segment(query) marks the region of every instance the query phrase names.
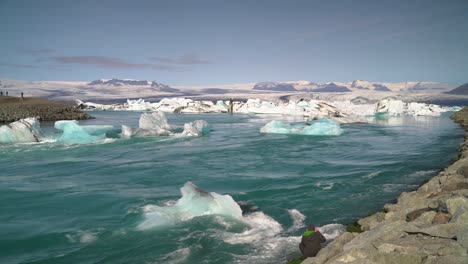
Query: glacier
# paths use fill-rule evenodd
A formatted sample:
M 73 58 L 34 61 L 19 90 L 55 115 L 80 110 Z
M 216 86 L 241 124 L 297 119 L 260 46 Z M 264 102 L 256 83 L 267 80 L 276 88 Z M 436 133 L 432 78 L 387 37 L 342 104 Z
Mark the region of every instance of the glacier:
M 213 192 L 207 192 L 199 188 L 191 182 L 188 182 L 180 189 L 182 196 L 175 204 L 166 206 L 152 205 L 147 205 L 143 207 L 144 221 L 138 225 L 138 229 L 142 230 L 162 226 L 174 224 L 182 221 L 186 221 L 198 216 L 211 215 L 220 215 L 240 220 L 242 217 L 242 211 L 240 207 L 230 195 L 223 195 Z
M 371 116 L 382 113 L 387 113 L 391 116 L 407 115 L 410 116 L 439 116 L 442 112 L 455 111 L 459 108 L 453 107 L 442 107 L 438 105 L 412 102 L 408 103 L 394 99 L 384 99 L 372 104 L 367 100 L 360 104 L 353 101 L 332 101 L 328 102 L 320 100 L 303 100 L 305 99 L 284 101 L 279 100 L 275 101 L 269 101 L 258 99 L 249 99 L 246 101 L 233 101 L 233 113 L 255 114 L 291 115 L 309 117 L 310 119 L 329 118 L 341 123 L 356 123 L 367 122 L 364 117 Z M 227 113 L 230 105 L 229 101 L 218 100 L 215 104 L 211 101 L 195 101 L 191 99 L 181 98 L 164 98 L 159 102 L 151 103 L 142 99 L 136 100 L 128 100 L 123 104 L 105 105 L 88 102 L 84 102 L 77 100 L 77 104 L 85 109 L 92 110 L 132 111 L 158 111 L 166 113 Z
M 107 132 L 113 129 L 113 126 L 102 125 L 90 126 L 80 126 L 78 121 L 73 120 L 71 121 L 59 121 L 55 122 L 54 127 L 59 130 L 63 131 L 62 135 L 57 139 L 57 142 L 68 144 L 86 144 L 95 143 L 106 139 L 106 132 Z
M 324 136 L 337 136 L 342 134 L 344 130 L 340 127 L 339 123 L 330 119 L 323 118 L 318 120 L 312 121 L 310 125 L 302 123 L 293 125 L 287 124 L 280 121 L 272 121 L 268 123 L 260 129 L 260 133 L 285 134 L 305 135 Z
M 11 143 L 26 143 L 39 142 L 43 140 L 44 136 L 42 131 L 40 127 L 40 124 L 37 118 L 26 118 L 0 127 L 0 143 L 6 144 Z
M 207 122 L 203 120 L 197 120 L 189 123 L 185 123 L 183 127 L 175 126 L 169 124 L 167 119 L 163 112 L 157 111 L 156 112 L 144 113 L 140 116 L 138 128 L 133 128 L 122 124 L 122 129 L 121 136 L 124 138 L 138 137 L 155 136 L 162 136 L 185 137 L 195 137 L 202 136 L 207 134 L 211 131 Z M 181 130 L 183 132 L 176 132 Z

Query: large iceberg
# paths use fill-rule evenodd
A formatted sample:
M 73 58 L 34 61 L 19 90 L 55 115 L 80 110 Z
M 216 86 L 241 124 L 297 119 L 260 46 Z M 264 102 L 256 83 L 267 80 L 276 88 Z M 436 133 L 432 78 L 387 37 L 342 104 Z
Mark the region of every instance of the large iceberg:
M 26 118 L 0 127 L 0 143 L 24 143 L 39 142 L 43 140 L 44 136 L 42 130 L 41 130 L 39 121 L 35 118 Z
M 63 131 L 62 135 L 56 141 L 67 144 L 84 144 L 95 143 L 106 139 L 106 132 L 113 129 L 113 126 L 100 125 L 98 126 L 80 126 L 78 121 L 73 120 L 71 121 L 57 121 L 54 126 L 55 128 Z
M 284 101 L 278 100 L 274 101 L 270 101 L 258 99 L 249 99 L 245 102 L 241 101 L 234 101 L 232 107 L 234 113 L 289 115 L 309 117 L 311 119 L 329 118 L 341 123 L 355 123 L 368 122 L 363 117 L 377 114 L 386 113 L 393 116 L 405 115 L 416 116 L 437 116 L 444 112 L 457 110 L 456 108 L 442 107 L 438 105 L 412 102 L 408 103 L 394 99 L 384 99 L 377 103 L 361 98 L 356 98 L 350 101 L 333 101 L 327 102 L 320 100 L 304 100 L 306 99 Z M 214 103 L 211 101 L 195 101 L 191 99 L 181 98 L 164 98 L 159 102 L 153 103 L 147 102 L 143 99 L 135 100 L 127 100 L 125 104 L 104 105 L 88 102 L 84 103 L 78 100 L 76 104 L 85 109 L 112 110 L 139 111 L 158 111 L 168 113 L 226 113 L 230 107 L 231 102 L 225 101 L 218 101 Z
M 235 219 L 242 219 L 242 211 L 240 207 L 230 195 L 223 195 L 213 192 L 207 192 L 199 188 L 191 182 L 188 182 L 180 189 L 182 196 L 175 204 L 166 206 L 152 205 L 146 205 L 143 209 L 145 220 L 137 227 L 140 229 L 146 229 L 154 227 L 168 225 L 189 220 L 195 217 L 207 215 L 221 215 Z
M 377 114 L 386 113 L 391 116 L 409 115 L 410 116 L 440 116 L 440 114 L 444 112 L 457 110 L 454 108 L 445 108 L 438 105 L 433 104 L 419 103 L 416 102 L 406 103 L 400 100 L 385 99 L 380 101 L 376 104 L 375 113 Z
M 338 122 L 328 119 L 323 118 L 318 120 L 312 121 L 311 125 L 302 123 L 293 125 L 288 124 L 278 121 L 272 121 L 268 123 L 263 127 L 260 130 L 261 133 L 286 134 L 306 135 L 325 136 L 336 136 L 341 135 L 343 131 L 340 126 Z
M 202 120 L 198 120 L 184 124 L 183 128 L 169 124 L 167 119 L 163 112 L 156 111 L 158 112 L 144 113 L 140 116 L 138 128 L 132 128 L 126 125 L 122 125 L 122 130 L 121 135 L 125 138 L 137 137 L 154 136 L 163 136 L 186 137 L 193 137 L 202 136 L 208 134 L 210 130 L 208 125 L 206 121 Z

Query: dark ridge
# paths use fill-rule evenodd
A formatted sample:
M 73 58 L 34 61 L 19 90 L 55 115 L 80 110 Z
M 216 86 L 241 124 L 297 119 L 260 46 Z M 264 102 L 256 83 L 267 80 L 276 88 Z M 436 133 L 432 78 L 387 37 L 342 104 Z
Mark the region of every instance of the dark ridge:
M 466 83 L 462 85 L 446 93 L 449 94 L 466 95 L 468 95 L 468 83 Z
M 353 92 L 347 88 L 348 87 L 336 85 L 335 83 L 329 83 L 331 84 L 326 84 L 324 87 L 312 90 L 312 92 Z

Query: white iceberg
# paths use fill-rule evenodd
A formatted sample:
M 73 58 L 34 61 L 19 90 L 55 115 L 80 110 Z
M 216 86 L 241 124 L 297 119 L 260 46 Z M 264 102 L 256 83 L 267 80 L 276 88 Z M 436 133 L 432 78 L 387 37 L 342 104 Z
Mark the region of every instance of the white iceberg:
M 182 127 L 175 126 L 169 124 L 167 119 L 163 112 L 144 113 L 140 116 L 138 128 L 132 128 L 128 126 L 122 125 L 122 129 L 121 136 L 125 138 L 137 137 L 156 136 L 163 136 L 186 137 L 195 137 L 202 136 L 208 134 L 210 130 L 207 122 L 203 120 L 197 120 L 186 124 Z M 181 130 L 183 132 L 176 132 Z
M 441 112 L 456 111 L 457 108 L 451 107 L 442 107 L 438 105 L 421 103 L 406 103 L 400 100 L 392 99 L 386 99 L 382 100 L 377 103 L 371 103 L 368 99 L 356 98 L 351 100 L 341 101 L 303 100 L 305 99 L 284 101 L 279 100 L 273 101 L 269 101 L 258 99 L 249 99 L 245 102 L 237 101 L 233 102 L 233 113 L 258 114 L 291 115 L 308 117 L 312 119 L 329 118 L 341 123 L 355 123 L 368 122 L 361 117 L 367 116 L 372 116 L 376 114 L 387 113 L 392 116 L 408 115 L 413 116 L 438 116 Z M 214 103 L 211 101 L 195 101 L 191 99 L 181 98 L 164 98 L 159 102 L 153 103 L 147 102 L 143 99 L 133 100 L 128 100 L 123 104 L 104 105 L 88 102 L 84 103 L 78 100 L 76 104 L 85 109 L 124 111 L 158 111 L 168 113 L 223 113 L 228 112 L 230 102 L 221 100 Z
M 272 121 L 268 123 L 263 127 L 260 130 L 261 133 L 286 134 L 306 135 L 325 136 L 337 136 L 342 134 L 343 130 L 338 122 L 328 119 L 323 118 L 318 120 L 313 121 L 310 125 L 302 123 L 293 125 L 283 123 L 279 121 Z
M 191 182 L 188 182 L 180 189 L 182 196 L 175 204 L 166 206 L 148 205 L 143 208 L 144 216 L 145 220 L 137 227 L 140 229 L 146 229 L 161 226 L 174 224 L 182 221 L 186 221 L 198 216 L 211 215 L 221 215 L 236 219 L 242 219 L 242 211 L 240 207 L 230 195 L 223 195 L 213 192 L 207 192 L 199 188 Z
M 39 142 L 43 140 L 44 136 L 42 130 L 41 130 L 39 121 L 35 118 L 26 118 L 0 127 L 0 143 L 24 143 Z
M 62 135 L 57 139 L 57 142 L 68 144 L 84 144 L 95 143 L 106 139 L 106 132 L 113 129 L 113 126 L 99 125 L 101 126 L 80 126 L 78 121 L 73 120 L 71 121 L 57 121 L 54 126 L 55 128 L 63 131 Z
M 432 104 L 420 103 L 414 102 L 406 103 L 400 100 L 385 99 L 380 101 L 376 104 L 376 108 L 375 113 L 377 114 L 384 113 L 388 113 L 388 115 L 393 116 L 409 115 L 410 116 L 440 116 L 441 113 L 451 111 L 455 111 L 458 109 L 455 107 L 442 107 L 438 105 Z

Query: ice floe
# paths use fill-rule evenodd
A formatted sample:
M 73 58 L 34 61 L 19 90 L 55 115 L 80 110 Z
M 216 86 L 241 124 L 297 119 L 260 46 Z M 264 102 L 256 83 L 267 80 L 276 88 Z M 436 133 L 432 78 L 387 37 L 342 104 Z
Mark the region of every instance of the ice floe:
M 162 136 L 185 137 L 195 137 L 204 135 L 208 134 L 210 130 L 207 122 L 203 120 L 197 120 L 189 123 L 185 123 L 183 127 L 174 126 L 169 124 L 167 119 L 163 112 L 157 111 L 156 112 L 144 113 L 140 116 L 138 128 L 132 128 L 126 125 L 122 125 L 122 129 L 121 136 L 125 138 L 137 137 L 154 136 Z
M 44 136 L 42 131 L 40 127 L 40 124 L 37 118 L 26 118 L 0 127 L 0 143 L 24 143 L 39 142 L 43 140 Z
M 242 219 L 242 210 L 230 195 L 222 195 L 212 192 L 207 192 L 199 188 L 191 182 L 188 182 L 180 189 L 182 196 L 174 205 L 165 206 L 153 205 L 148 205 L 143 208 L 144 216 L 145 220 L 137 227 L 140 229 L 146 229 L 159 226 L 169 225 L 183 221 L 189 220 L 195 217 L 206 215 L 221 215 L 237 219 Z
M 242 255 L 233 255 L 235 262 L 244 263 L 271 263 L 283 258 L 290 252 L 292 248 L 297 248 L 301 238 L 296 232 L 305 226 L 306 217 L 297 209 L 287 210 L 293 222 L 290 228 L 286 229 L 272 217 L 261 211 L 243 214 L 240 206 L 231 196 L 205 191 L 199 188 L 191 182 L 187 182 L 181 189 L 182 197 L 174 202 L 166 202 L 159 205 L 147 205 L 142 208 L 143 220 L 137 227 L 140 231 L 151 229 L 169 228 L 173 225 L 202 216 L 208 216 L 225 228 L 222 229 L 209 229 L 213 236 L 229 244 L 249 244 L 252 249 L 252 254 Z M 327 240 L 332 240 L 345 231 L 345 226 L 334 223 L 318 227 Z
M 286 101 L 270 101 L 258 99 L 249 99 L 246 101 L 236 101 L 232 102 L 232 109 L 234 113 L 288 115 L 309 117 L 311 119 L 329 118 L 341 123 L 346 123 L 367 122 L 363 117 L 386 113 L 391 116 L 407 115 L 412 116 L 438 116 L 443 112 L 460 110 L 456 107 L 442 107 L 438 105 L 412 102 L 408 103 L 394 99 L 385 99 L 375 103 L 370 103 L 366 101 L 362 104 L 360 100 L 342 101 L 333 101 L 327 102 L 319 100 L 307 100 L 301 99 L 297 101 L 293 100 Z M 90 102 L 84 102 L 77 100 L 77 104 L 83 109 L 96 110 L 131 111 L 158 111 L 168 113 L 227 113 L 231 107 L 231 101 L 195 101 L 191 99 L 181 98 L 165 98 L 158 102 L 151 103 L 142 99 L 136 100 L 128 100 L 123 104 L 114 104 L 110 105 L 98 104 Z
M 116 139 L 106 137 L 106 134 L 112 131 L 115 127 L 108 125 L 81 125 L 77 120 L 66 120 L 56 121 L 54 125 L 55 128 L 63 132 L 58 135 L 45 135 L 40 127 L 40 122 L 35 118 L 26 118 L 0 127 L 0 144 L 29 143 L 47 142 L 51 143 L 54 142 L 64 144 L 88 144 L 104 142 L 110 142 Z M 124 138 L 154 136 L 168 136 L 176 138 L 189 137 L 197 137 L 207 135 L 210 131 L 208 123 L 203 120 L 196 120 L 192 122 L 186 123 L 182 126 L 170 125 L 164 113 L 159 111 L 154 112 L 144 113 L 140 116 L 138 128 L 133 128 L 122 124 L 121 137 Z
M 336 136 L 341 135 L 343 131 L 340 126 L 338 122 L 328 119 L 323 118 L 318 120 L 312 121 L 311 124 L 301 123 L 293 125 L 287 124 L 280 121 L 272 121 L 268 123 L 263 127 L 260 130 L 261 133 L 286 134 L 306 135 L 325 136 Z
M 57 121 L 54 126 L 56 129 L 64 131 L 61 135 L 57 140 L 57 142 L 68 144 L 86 144 L 95 143 L 106 139 L 106 132 L 107 132 L 113 129 L 113 126 L 102 125 L 88 126 L 80 126 L 78 121 L 74 120 L 68 121 Z

